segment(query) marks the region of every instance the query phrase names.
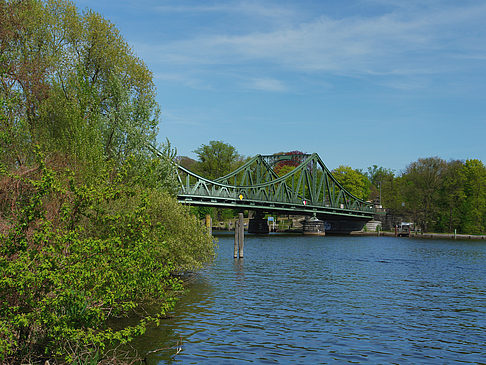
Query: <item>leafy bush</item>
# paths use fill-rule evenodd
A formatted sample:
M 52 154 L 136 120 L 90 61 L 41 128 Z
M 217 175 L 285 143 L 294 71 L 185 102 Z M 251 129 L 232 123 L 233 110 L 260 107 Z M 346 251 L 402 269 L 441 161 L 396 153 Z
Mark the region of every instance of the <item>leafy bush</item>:
M 0 7 L 0 31 L 2 38 L 0 57 L 0 242 L 0 362 L 25 363 L 53 359 L 57 362 L 91 362 L 103 358 L 108 347 L 129 341 L 134 336 L 143 332 L 148 323 L 156 322 L 173 306 L 175 295 L 182 287 L 177 275 L 182 272 L 197 269 L 211 261 L 214 255 L 214 244 L 207 232 L 173 197 L 176 187 L 172 161 L 175 153 L 167 142 L 158 159 L 146 148 L 156 144 L 160 109 L 155 100 L 155 86 L 151 73 L 140 59 L 136 57 L 113 24 L 91 10 L 80 12 L 71 1 L 64 0 L 3 1 Z M 141 313 L 134 325 L 121 329 L 110 328 L 111 319 Z M 39 150 L 52 157 L 47 165 L 42 161 Z
M 0 362 L 31 362 L 54 359 L 58 362 L 83 362 L 100 360 L 108 347 L 127 342 L 137 335 L 142 334 L 149 323 L 157 323 L 174 304 L 176 293 L 182 289 L 181 281 L 173 274 L 198 268 L 212 260 L 214 253 L 214 244 L 204 227 L 169 195 L 154 189 L 131 187 L 123 182 L 123 174 L 104 171 L 91 186 L 77 182 L 76 176 L 66 168 L 54 170 L 42 163 L 38 168 L 13 174 L 3 171 L 0 189 L 2 203 L 0 261 Z M 139 313 L 137 323 L 122 329 L 112 329 L 106 321 Z

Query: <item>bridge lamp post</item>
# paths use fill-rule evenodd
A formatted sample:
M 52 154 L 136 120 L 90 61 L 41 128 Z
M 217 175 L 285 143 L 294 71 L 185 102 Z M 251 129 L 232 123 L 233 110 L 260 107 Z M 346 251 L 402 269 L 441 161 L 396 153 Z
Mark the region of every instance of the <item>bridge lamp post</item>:
M 382 205 L 382 184 L 380 180 L 379 190 L 380 188 L 380 195 L 379 199 L 380 203 L 380 209 Z
M 379 204 L 380 208 L 382 208 L 381 195 L 381 186 L 382 182 L 380 180 L 379 185 Z

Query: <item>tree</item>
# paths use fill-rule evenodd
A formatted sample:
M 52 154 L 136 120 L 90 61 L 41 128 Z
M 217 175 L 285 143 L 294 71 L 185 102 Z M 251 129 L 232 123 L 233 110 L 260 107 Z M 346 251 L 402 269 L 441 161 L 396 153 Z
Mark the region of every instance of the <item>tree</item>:
M 27 0 L 23 1 L 2 1 L 0 8 L 0 34 L 2 38 L 0 64 L 0 112 L 2 132 L 1 148 L 4 162 L 11 166 L 24 164 L 32 160 L 31 144 L 39 144 L 46 150 L 60 152 L 81 163 L 96 168 L 107 160 L 119 162 L 133 155 L 144 158 L 144 144 L 155 144 L 159 114 L 152 75 L 141 60 L 136 57 L 113 24 L 96 13 L 88 10 L 80 14 L 72 3 L 62 0 Z
M 425 232 L 436 223 L 437 215 L 439 208 L 440 189 L 444 172 L 447 167 L 447 163 L 438 157 L 433 157 L 429 158 L 424 158 L 410 164 L 406 169 L 402 177 L 402 190 L 405 201 L 406 209 L 411 215 L 415 222 L 419 223 Z
M 297 151 L 284 152 L 280 152 L 273 155 L 277 155 L 275 156 L 282 155 L 289 155 L 293 156 L 290 159 L 281 161 L 275 164 L 274 169 L 278 176 L 282 176 L 293 170 L 303 162 L 305 156 L 304 152 L 296 150 Z
M 331 171 L 332 174 L 343 187 L 346 190 L 353 195 L 363 200 L 367 200 L 369 195 L 370 190 L 369 186 L 369 181 L 367 177 L 359 170 L 355 170 L 348 166 L 342 165 L 335 169 Z
M 378 167 L 377 165 L 373 165 L 372 167 L 368 167 L 366 175 L 371 184 L 370 191 L 370 198 L 375 200 L 380 199 L 381 204 L 386 207 L 391 207 L 393 199 L 396 195 L 393 188 L 394 188 L 394 174 L 393 170 L 382 167 Z
M 462 209 L 463 220 L 461 225 L 462 231 L 474 234 L 478 234 L 485 233 L 486 229 L 486 168 L 480 160 L 474 159 L 466 161 L 461 172 L 461 175 L 464 180 L 464 187 L 465 199 L 463 200 Z
M 200 174 L 200 175 L 209 179 L 213 179 L 224 176 L 234 170 L 242 164 L 243 164 L 243 159 L 241 155 L 239 155 L 234 147 L 221 141 L 210 141 L 208 145 L 202 145 L 194 151 L 198 156 L 198 162 L 195 168 L 196 172 Z
M 192 171 L 197 163 L 197 161 L 189 157 L 185 156 L 179 156 L 176 158 L 176 162 L 183 167 L 187 169 Z
M 182 289 L 178 274 L 198 269 L 210 262 L 214 256 L 213 239 L 187 208 L 178 204 L 173 195 L 176 186 L 173 165 L 175 151 L 166 143 L 160 156 L 154 158 L 147 148 L 155 145 L 158 120 L 158 107 L 151 73 L 132 52 L 113 24 L 90 10 L 80 13 L 71 2 L 64 0 L 0 0 L 0 278 L 0 362 L 5 363 L 95 363 L 105 356 L 105 350 L 127 342 L 144 331 L 150 323 L 157 323 L 173 305 L 175 292 Z M 129 316 L 133 318 L 133 325 L 116 329 L 110 320 Z
M 180 204 L 166 193 L 123 183 L 123 173 L 113 175 L 113 171 L 100 171 L 95 184 L 87 185 L 65 168 L 54 170 L 41 160 L 39 166 L 21 173 L 1 175 L 2 205 L 2 215 L 0 219 L 0 298 L 0 363 L 97 363 L 108 347 L 127 342 L 144 332 L 148 324 L 157 322 L 172 308 L 175 301 L 174 293 L 182 289 L 181 282 L 174 274 L 197 269 L 211 261 L 214 256 L 213 239 L 195 217 L 188 214 L 188 208 Z M 131 325 L 118 329 L 107 321 L 128 316 L 132 318 Z
M 244 160 L 243 158 L 232 145 L 219 141 L 210 141 L 208 145 L 202 145 L 194 151 L 198 156 L 198 161 L 192 165 L 194 169 L 194 172 L 208 179 L 215 179 L 223 176 L 233 171 L 243 164 Z M 231 210 L 227 210 L 210 208 L 197 207 L 194 212 L 200 217 L 209 214 L 218 220 L 227 219 L 234 216 L 235 212 Z
M 285 175 L 292 171 L 297 167 L 289 164 L 284 164 L 286 165 L 279 165 L 278 168 L 276 168 L 274 169 L 278 176 L 280 177 Z M 300 175 L 300 172 L 298 172 L 296 176 L 297 177 L 301 176 Z
M 442 232 L 452 232 L 456 229 L 460 229 L 460 225 L 463 218 L 461 210 L 465 196 L 464 188 L 465 180 L 462 172 L 464 168 L 464 162 L 458 160 L 448 162 L 441 176 L 440 193 L 438 199 L 438 205 L 439 209 L 436 220 L 435 229 Z

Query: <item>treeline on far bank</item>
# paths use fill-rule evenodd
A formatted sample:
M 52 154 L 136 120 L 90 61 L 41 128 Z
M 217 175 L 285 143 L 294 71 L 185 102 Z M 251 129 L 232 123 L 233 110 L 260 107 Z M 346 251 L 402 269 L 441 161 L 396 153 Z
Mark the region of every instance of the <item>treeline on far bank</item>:
M 159 115 L 152 75 L 141 60 L 134 55 L 113 24 L 92 11 L 79 12 L 71 2 L 63 0 L 0 1 L 0 363 L 111 363 L 119 361 L 115 348 L 143 333 L 148 325 L 159 322 L 172 307 L 183 284 L 179 275 L 201 268 L 214 258 L 214 243 L 207 231 L 188 210 L 176 202 L 172 161 L 175 153 L 168 144 L 159 147 L 165 153 L 156 158 L 146 149 L 146 145 L 155 145 Z M 120 329 L 116 320 L 129 315 L 131 325 Z
M 469 234 L 486 234 L 486 168 L 482 161 L 475 159 L 446 161 L 438 157 L 430 157 L 428 158 L 421 158 L 411 163 L 400 173 L 396 174 L 392 171 L 374 167 L 368 169 L 367 177 L 371 184 L 370 198 L 379 197 L 379 187 L 381 186 L 382 205 L 393 215 L 415 223 L 425 232 L 455 232 Z
M 375 165 L 368 167 L 366 171 L 343 165 L 333 170 L 332 173 L 347 191 L 360 198 L 382 206 L 396 219 L 413 222 L 425 232 L 454 232 L 472 234 L 486 234 L 486 168 L 482 161 L 475 159 L 446 161 L 438 157 L 420 158 L 411 163 L 402 171 L 398 172 Z M 179 163 L 207 178 L 215 178 L 225 175 L 243 164 L 245 160 L 234 147 L 221 141 L 211 141 L 206 145 L 201 145 L 196 151 L 197 161 L 186 157 L 178 157 Z M 200 214 L 212 213 L 215 219 L 229 219 L 235 212 L 204 208 L 199 208 L 195 211 Z M 295 163 L 283 161 L 277 166 L 276 171 L 281 176 L 295 168 Z M 277 154 L 303 154 L 299 150 L 290 152 L 280 152 Z

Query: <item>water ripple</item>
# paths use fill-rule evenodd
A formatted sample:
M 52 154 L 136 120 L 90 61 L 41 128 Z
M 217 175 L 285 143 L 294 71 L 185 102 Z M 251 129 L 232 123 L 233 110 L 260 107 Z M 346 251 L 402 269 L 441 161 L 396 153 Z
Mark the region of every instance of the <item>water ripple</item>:
M 469 364 L 486 362 L 486 244 L 451 241 L 433 241 L 379 237 L 307 237 L 270 235 L 266 237 L 248 236 L 245 243 L 245 260 L 232 259 L 233 236 L 220 236 L 217 262 L 201 274 L 178 303 L 174 316 L 159 327 L 151 329 L 134 344 L 141 353 L 158 348 L 168 348 L 147 358 L 149 364 L 181 363 L 185 364 L 284 363 L 300 364 L 355 363 L 435 364 L 455 362 Z M 173 346 L 182 338 L 182 351 L 174 357 Z

